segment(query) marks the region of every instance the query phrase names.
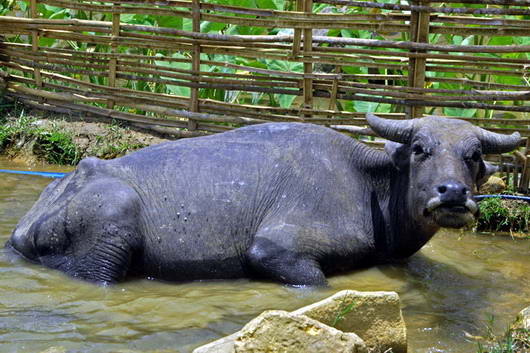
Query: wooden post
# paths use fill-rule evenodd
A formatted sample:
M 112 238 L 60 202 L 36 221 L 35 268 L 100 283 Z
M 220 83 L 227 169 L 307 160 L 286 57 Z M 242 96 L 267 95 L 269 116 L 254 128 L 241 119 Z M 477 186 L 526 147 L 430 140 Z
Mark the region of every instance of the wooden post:
M 530 138 L 526 138 L 526 145 L 524 151 L 524 155 L 525 159 L 522 167 L 521 176 L 520 182 L 518 190 L 519 192 L 528 193 L 529 188 L 530 176 L 530 166 L 529 162 L 530 158 Z
M 312 110 L 313 106 L 313 79 L 308 77 L 304 77 L 303 89 L 304 103 L 304 109 Z M 305 53 L 312 52 L 312 29 L 308 28 L 303 30 L 303 39 L 304 37 L 303 45 L 304 57 L 310 57 Z M 303 0 L 303 11 L 306 13 L 312 13 L 313 0 Z M 313 64 L 310 62 L 304 62 L 304 76 L 312 74 L 313 70 Z M 306 114 L 302 115 L 305 117 L 311 117 L 311 114 Z
M 198 78 L 200 69 L 200 59 L 201 49 L 200 44 L 194 42 L 193 46 L 192 61 L 192 75 L 193 79 Z M 201 20 L 200 7 L 200 0 L 192 0 L 192 32 L 200 32 L 200 24 Z M 199 112 L 200 109 L 199 104 L 199 88 L 193 86 L 190 91 L 190 105 L 189 110 L 192 112 Z M 189 119 L 188 122 L 188 130 L 192 131 L 197 129 L 197 121 Z M 193 81 L 198 82 L 198 79 Z
M 113 13 L 112 16 L 111 51 L 111 53 L 116 54 L 118 45 L 117 40 L 120 34 L 120 13 Z M 118 61 L 116 56 L 112 56 L 109 61 L 109 73 L 108 77 L 109 83 L 108 83 L 110 87 L 116 87 L 116 79 L 117 61 Z M 109 100 L 107 103 L 108 108 L 111 109 L 113 108 L 115 103 L 113 100 Z M 116 6 L 120 6 L 117 3 Z
M 36 54 L 39 49 L 39 31 L 35 30 L 31 32 L 32 48 L 32 52 Z M 38 18 L 37 0 L 30 0 L 30 18 Z M 43 85 L 42 80 L 41 72 L 39 68 L 34 68 L 34 75 L 36 86 L 41 89 Z
M 410 25 L 410 41 L 422 43 L 427 43 L 429 38 L 430 14 L 429 12 L 424 12 L 412 11 Z M 424 88 L 425 84 L 425 78 L 426 58 L 409 58 L 409 74 L 408 81 L 409 87 L 420 88 Z M 424 111 L 424 106 L 409 106 L 405 108 L 407 113 L 411 118 L 421 117 Z M 412 1 L 412 5 L 423 5 L 428 6 L 430 2 L 426 1 L 424 2 L 415 0 L 417 1 Z M 413 52 L 426 52 L 417 50 Z
M 332 88 L 330 94 L 330 98 L 328 106 L 328 110 L 335 110 L 336 108 L 337 100 L 338 88 L 339 78 L 335 77 L 333 81 Z M 340 65 L 336 65 L 334 71 L 336 75 L 340 74 L 342 70 Z M 333 114 L 328 114 L 329 119 L 333 118 Z
M 292 54 L 290 55 L 294 58 L 295 58 L 300 54 L 302 33 L 302 30 L 298 28 L 294 28 Z M 306 0 L 297 0 L 296 3 L 296 11 L 299 12 L 305 11 L 304 10 L 305 5 L 304 1 Z

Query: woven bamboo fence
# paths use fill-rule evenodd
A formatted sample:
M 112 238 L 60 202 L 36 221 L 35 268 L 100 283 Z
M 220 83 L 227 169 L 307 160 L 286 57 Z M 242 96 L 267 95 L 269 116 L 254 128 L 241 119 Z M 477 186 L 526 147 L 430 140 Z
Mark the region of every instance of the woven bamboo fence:
M 123 0 L 106 2 L 83 0 L 28 0 L 26 9 L 0 17 L 0 62 L 5 69 L 6 97 L 43 109 L 70 114 L 82 113 L 139 124 L 170 133 L 177 137 L 200 136 L 251 124 L 276 121 L 317 123 L 358 134 L 369 135 L 364 117 L 366 111 L 376 111 L 380 116 L 399 119 L 434 114 L 459 117 L 497 132 L 510 133 L 516 130 L 530 137 L 530 0 L 453 0 L 367 1 L 333 0 L 253 1 L 264 8 L 225 5 L 231 1 Z M 515 170 L 529 170 L 525 152 L 507 162 Z M 142 24 L 129 19 L 151 16 L 157 21 Z M 42 16 L 51 10 L 64 15 Z

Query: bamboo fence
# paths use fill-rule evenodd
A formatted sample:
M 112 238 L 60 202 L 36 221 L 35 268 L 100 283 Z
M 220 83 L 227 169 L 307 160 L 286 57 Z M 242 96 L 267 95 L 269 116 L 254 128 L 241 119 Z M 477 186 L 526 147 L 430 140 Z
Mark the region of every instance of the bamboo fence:
M 425 114 L 442 114 L 447 107 L 463 113 L 453 115 L 502 134 L 519 130 L 524 137 L 530 136 L 530 40 L 530 0 L 416 0 L 391 2 L 336 0 L 286 0 L 283 10 L 224 5 L 214 0 L 120 0 L 105 2 L 85 0 L 27 0 L 27 11 L 14 16 L 0 16 L 0 63 L 5 69 L 0 83 L 7 86 L 6 97 L 43 109 L 70 114 L 81 113 L 122 120 L 170 133 L 177 137 L 197 136 L 220 132 L 245 125 L 276 121 L 317 123 L 355 134 L 370 135 L 364 116 L 368 108 L 345 109 L 348 102 L 367 102 L 367 108 L 381 103 L 395 108 L 379 115 L 395 119 L 419 117 Z M 131 23 L 122 20 L 127 15 L 148 15 L 160 18 L 177 18 L 192 24 L 187 29 Z M 203 30 L 203 26 L 210 23 L 246 27 L 276 28 L 276 34 L 244 35 Z M 42 18 L 39 9 L 44 5 L 69 10 L 69 19 Z M 287 107 L 277 106 L 272 98 L 257 103 L 252 98 L 257 96 L 292 97 L 293 103 Z M 283 62 L 286 69 L 299 64 L 300 71 L 249 64 L 249 62 Z M 358 30 L 369 34 L 369 38 L 355 38 L 339 35 L 340 30 Z M 520 171 L 529 169 L 525 160 L 527 151 L 510 162 Z M 169 94 L 156 87 L 180 87 L 188 89 L 185 95 Z M 521 45 L 501 45 L 507 37 L 524 39 Z M 474 38 L 472 44 L 463 39 L 458 46 L 446 39 L 455 37 Z M 219 91 L 222 96 L 211 97 L 206 92 Z

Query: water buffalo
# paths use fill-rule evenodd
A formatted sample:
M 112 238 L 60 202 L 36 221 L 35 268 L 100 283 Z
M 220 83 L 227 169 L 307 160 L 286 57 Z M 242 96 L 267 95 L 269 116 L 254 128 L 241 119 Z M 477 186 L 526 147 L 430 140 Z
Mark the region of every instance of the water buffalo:
M 482 160 L 483 154 L 507 152 L 516 148 L 520 140 L 518 132 L 509 136 L 489 132 L 464 121 L 435 117 L 407 120 L 387 120 L 368 114 L 368 123 L 375 132 L 389 140 L 384 151 L 374 150 L 351 138 L 327 128 L 310 124 L 292 123 L 273 123 L 251 126 L 216 135 L 170 142 L 146 148 L 118 159 L 107 161 L 90 158 L 83 160 L 75 171 L 49 185 L 32 208 L 20 221 L 7 245 L 27 259 L 64 272 L 74 277 L 103 284 L 114 283 L 130 276 L 144 276 L 173 281 L 251 277 L 263 278 L 294 285 L 321 285 L 326 283 L 325 274 L 407 257 L 415 253 L 442 227 L 463 227 L 477 215 L 478 208 L 472 197 L 474 189 L 495 170 Z

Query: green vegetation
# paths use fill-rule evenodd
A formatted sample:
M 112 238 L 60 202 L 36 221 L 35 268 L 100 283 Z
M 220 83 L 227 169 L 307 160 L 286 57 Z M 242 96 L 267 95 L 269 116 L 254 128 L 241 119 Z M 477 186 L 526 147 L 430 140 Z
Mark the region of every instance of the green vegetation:
M 5 110 L 0 103 L 0 153 L 12 157 L 21 157 L 31 163 L 38 160 L 44 161 L 48 163 L 66 165 L 76 165 L 82 158 L 93 156 L 104 159 L 109 159 L 122 156 L 131 151 L 164 141 L 163 139 L 136 131 L 114 120 L 110 124 L 81 120 L 72 120 L 65 116 L 49 115 L 45 113 L 36 111 L 27 111 L 22 104 L 5 104 Z
M 485 344 L 478 343 L 478 349 L 477 353 L 526 353 L 530 352 L 530 331 L 525 329 L 509 329 L 501 338 L 495 337 L 491 338 L 489 342 Z
M 343 300 L 338 308 L 333 322 L 331 325 L 332 327 L 336 327 L 337 324 L 345 318 L 345 315 L 352 311 L 353 307 L 355 306 L 355 302 L 353 301 L 347 305 L 344 298 Z
M 528 232 L 530 223 L 530 207 L 528 203 L 524 201 L 510 200 L 503 200 L 499 198 L 489 198 L 480 202 L 479 204 L 481 215 L 477 223 L 477 230 L 501 231 L 508 232 Z
M 0 127 L 0 152 L 4 153 L 13 154 L 23 148 L 30 148 L 32 153 L 40 157 L 49 163 L 68 165 L 74 165 L 78 163 L 80 159 L 80 154 L 76 146 L 73 141 L 73 136 L 55 127 L 51 129 L 44 129 L 38 126 L 35 119 L 27 116 L 22 109 L 18 115 L 18 118 L 10 120 L 4 117 L 3 123 Z
M 524 328 L 514 327 L 508 328 L 504 334 L 499 338 L 494 332 L 493 327 L 494 317 L 490 316 L 486 325 L 486 333 L 483 339 L 486 342 L 478 342 L 478 346 L 477 353 L 530 353 L 530 331 Z
M 106 126 L 107 132 L 103 135 L 96 136 L 94 145 L 89 147 L 89 154 L 105 159 L 109 159 L 124 155 L 125 154 L 130 151 L 136 150 L 147 146 L 147 144 L 136 142 L 132 142 L 123 137 L 125 131 L 129 129 L 121 125 L 113 119 L 112 124 Z

